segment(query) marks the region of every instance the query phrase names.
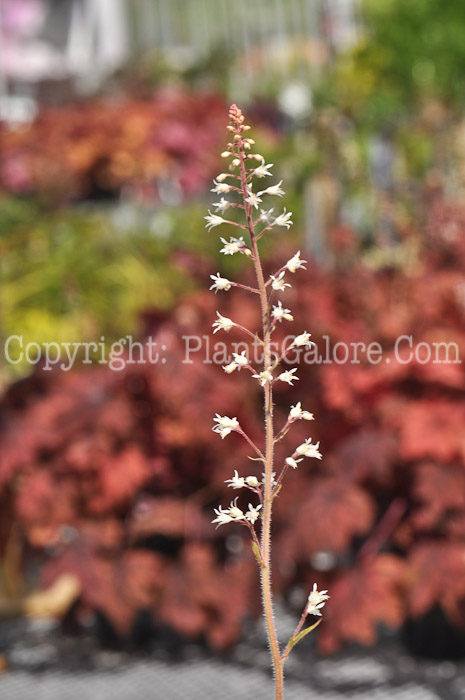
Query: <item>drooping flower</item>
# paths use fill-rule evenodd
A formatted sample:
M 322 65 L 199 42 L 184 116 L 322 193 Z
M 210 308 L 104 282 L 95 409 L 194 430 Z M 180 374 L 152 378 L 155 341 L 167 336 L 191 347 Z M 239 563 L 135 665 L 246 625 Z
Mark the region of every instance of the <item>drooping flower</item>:
M 283 271 L 276 277 L 270 274 L 270 279 L 272 280 L 272 284 L 271 285 L 274 291 L 283 291 L 287 287 L 291 287 L 290 283 L 285 283 L 284 280 L 285 271 Z
M 295 273 L 297 269 L 307 269 L 303 266 L 307 261 L 300 259 L 300 250 L 286 263 L 285 267 L 292 273 Z
M 287 370 L 281 373 L 278 377 L 279 380 L 293 386 L 293 381 L 299 380 L 299 378 L 293 374 L 298 370 L 295 368 L 291 370 Z
M 206 227 L 209 231 L 213 228 L 217 226 L 227 222 L 224 218 L 215 214 L 212 214 L 210 210 L 208 210 L 208 216 L 203 217 L 207 222 Z
M 299 419 L 308 420 L 314 420 L 314 415 L 307 411 L 302 410 L 301 403 L 302 402 L 298 402 L 295 406 L 291 406 L 289 414 L 289 419 L 295 420 Z
M 273 225 L 281 226 L 287 228 L 288 230 L 293 223 L 290 219 L 291 215 L 292 217 L 292 212 L 286 212 L 286 208 L 284 208 L 284 210 L 282 214 L 275 218 Z
M 280 321 L 280 322 L 284 319 L 290 321 L 294 320 L 290 310 L 283 308 L 281 301 L 278 301 L 278 306 L 273 306 L 271 314 L 275 321 Z
M 265 195 L 265 194 L 277 196 L 283 196 L 285 193 L 283 189 L 281 187 L 283 180 L 282 180 L 277 184 L 269 187 L 262 191 L 258 192 L 258 196 Z
M 218 273 L 215 275 L 210 275 L 210 278 L 215 282 L 210 286 L 210 290 L 214 289 L 216 294 L 219 291 L 229 291 L 232 285 L 231 281 L 225 278 L 222 278 Z
M 260 515 L 259 512 L 262 507 L 262 505 L 257 505 L 256 507 L 252 506 L 249 502 L 248 506 L 248 510 L 245 515 L 246 519 L 252 524 L 254 524 Z
M 240 489 L 244 487 L 245 485 L 245 481 L 244 477 L 239 477 L 237 470 L 234 470 L 234 475 L 231 479 L 225 480 L 225 483 L 228 483 L 228 487 L 232 487 L 234 489 Z
M 297 454 L 307 457 L 316 458 L 322 460 L 322 455 L 319 451 L 319 442 L 315 444 L 312 444 L 311 438 L 307 438 L 305 442 L 298 446 L 296 450 Z
M 261 482 L 260 482 L 256 476 L 247 476 L 245 479 L 247 485 L 252 488 L 258 488 Z
M 218 319 L 212 324 L 214 335 L 218 330 L 223 330 L 228 333 L 232 327 L 236 325 L 232 320 L 228 318 L 223 316 L 218 312 L 217 313 Z
M 217 423 L 213 426 L 212 430 L 220 435 L 222 439 L 223 439 L 232 432 L 237 430 L 239 427 L 239 423 L 236 417 L 230 418 L 226 416 L 221 416 L 218 414 L 216 414 L 213 420 Z
M 222 366 L 222 368 L 225 372 L 225 373 L 229 374 L 233 373 L 237 368 L 238 370 L 238 364 L 234 361 L 224 366 Z
M 273 164 L 265 164 L 264 158 L 261 163 L 258 167 L 254 169 L 253 174 L 255 176 L 259 178 L 262 178 L 266 176 L 271 176 L 271 173 L 267 170 L 272 167 L 273 167 Z
M 308 597 L 307 608 L 306 607 L 307 614 L 311 614 L 317 616 L 322 616 L 320 610 L 324 607 L 325 603 L 330 597 L 327 590 L 318 591 L 316 583 L 314 583 L 313 588 L 311 592 Z

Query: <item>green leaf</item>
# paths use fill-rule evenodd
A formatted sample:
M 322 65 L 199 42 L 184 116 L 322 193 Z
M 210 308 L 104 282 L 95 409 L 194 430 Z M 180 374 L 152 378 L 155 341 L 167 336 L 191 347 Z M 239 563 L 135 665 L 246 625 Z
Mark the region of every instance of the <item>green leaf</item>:
M 321 623 L 322 619 L 319 619 L 318 621 L 311 626 L 302 631 L 295 637 L 291 637 L 290 642 L 290 649 L 291 649 L 302 639 L 309 633 L 311 632 Z
M 252 541 L 252 548 L 255 556 L 257 560 L 261 567 L 265 567 L 265 564 L 261 555 L 260 549 L 256 543 L 257 542 Z

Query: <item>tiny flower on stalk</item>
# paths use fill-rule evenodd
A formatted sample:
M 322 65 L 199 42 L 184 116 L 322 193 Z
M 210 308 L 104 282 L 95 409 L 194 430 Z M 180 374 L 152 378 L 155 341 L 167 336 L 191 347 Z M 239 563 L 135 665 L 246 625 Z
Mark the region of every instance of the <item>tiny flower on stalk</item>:
M 234 521 L 244 520 L 244 512 L 236 506 L 237 499 L 235 499 L 233 503 L 232 501 L 228 509 L 224 509 L 220 506 L 218 509 L 214 509 L 214 513 L 218 516 L 211 523 L 218 523 L 218 526 Z
M 293 374 L 298 370 L 295 368 L 291 370 L 287 370 L 283 372 L 278 376 L 278 380 L 287 383 L 291 386 L 293 386 L 293 381 L 298 381 L 299 379 L 298 377 Z
M 232 255 L 239 252 L 249 255 L 252 254 L 250 250 L 246 245 L 243 237 L 238 238 L 230 237 L 230 241 L 228 242 L 223 238 L 219 238 L 224 245 L 220 252 L 226 255 Z
M 282 214 L 275 218 L 273 225 L 281 226 L 287 228 L 288 230 L 293 223 L 290 219 L 291 215 L 292 217 L 292 212 L 286 212 L 286 208 L 284 208 L 284 210 Z
M 260 194 L 255 194 L 250 188 L 248 191 L 248 197 L 244 200 L 247 202 L 252 206 L 257 209 L 258 209 L 258 204 L 262 201 L 259 195 Z
M 232 320 L 228 318 L 223 316 L 218 312 L 217 313 L 218 319 L 212 324 L 214 334 L 220 330 L 224 330 L 225 332 L 229 332 L 232 327 L 236 325 Z
M 245 517 L 251 524 L 255 523 L 259 516 L 259 511 L 262 507 L 262 505 L 257 505 L 256 507 L 252 506 L 249 502 L 248 506 L 248 510 L 245 515 Z
M 302 402 L 298 402 L 295 406 L 291 406 L 289 414 L 289 420 L 296 420 L 300 419 L 307 420 L 314 420 L 314 415 L 308 411 L 302 410 L 301 403 Z
M 221 183 L 227 178 L 230 176 L 228 173 L 221 173 L 217 176 L 216 183 L 214 179 L 214 184 Z
M 238 365 L 240 371 L 240 368 L 248 365 L 249 363 L 246 350 L 244 350 L 240 355 L 236 353 L 233 353 L 234 362 Z
M 232 282 L 225 278 L 222 278 L 218 273 L 215 275 L 210 275 L 210 278 L 215 282 L 210 286 L 210 290 L 214 289 L 216 294 L 219 291 L 230 291 L 232 284 Z
M 281 301 L 279 301 L 277 306 L 273 306 L 271 314 L 274 320 L 280 322 L 284 319 L 292 322 L 293 318 L 290 309 L 283 308 Z
M 266 386 L 266 384 L 272 382 L 273 380 L 273 376 L 270 368 L 268 369 L 263 371 L 258 374 L 251 375 L 258 380 L 262 387 Z
M 272 214 L 274 210 L 272 207 L 271 209 L 267 211 L 262 209 L 260 209 L 261 213 L 259 219 L 259 220 L 267 225 L 269 225 L 273 223 L 273 218 Z
M 221 416 L 218 414 L 216 414 L 214 420 L 217 424 L 213 426 L 212 430 L 220 435 L 222 439 L 223 439 L 232 432 L 236 431 L 240 428 L 239 423 L 236 417 L 230 418 L 226 416 Z
M 229 202 L 223 197 L 222 197 L 220 201 L 220 202 L 213 203 L 214 208 L 215 206 L 215 211 L 221 211 L 221 213 L 223 213 L 231 206 Z
M 240 489 L 244 487 L 245 485 L 245 481 L 244 477 L 239 477 L 238 472 L 239 471 L 235 470 L 234 475 L 231 479 L 225 480 L 225 483 L 228 483 L 228 487 L 232 487 L 234 489 Z
M 313 583 L 313 588 L 310 594 L 309 593 L 306 609 L 307 614 L 311 614 L 317 616 L 322 616 L 320 610 L 324 607 L 325 603 L 330 597 L 327 590 L 319 591 L 317 589 L 317 584 Z
M 265 195 L 265 194 L 277 196 L 283 196 L 285 193 L 283 189 L 281 187 L 283 180 L 282 180 L 277 184 L 269 187 L 262 191 L 258 192 L 258 196 Z
M 213 192 L 219 194 L 226 194 L 230 192 L 232 188 L 229 184 L 219 181 L 219 177 L 218 180 L 213 180 L 215 187 L 210 190 Z M 221 179 L 224 180 L 224 178 Z
M 207 222 L 206 227 L 209 231 L 213 228 L 224 223 L 228 223 L 224 218 L 215 214 L 211 214 L 211 210 L 208 210 L 208 216 L 203 217 Z
M 307 261 L 300 259 L 300 250 L 289 260 L 288 260 L 285 266 L 291 273 L 295 273 L 297 269 L 307 269 L 303 266 Z
M 286 457 L 285 463 L 292 468 L 295 469 L 298 467 L 298 463 L 299 463 L 304 460 L 303 459 L 303 458 L 297 460 L 292 457 L 288 457 L 287 459 Z
M 225 373 L 229 374 L 233 373 L 237 368 L 238 370 L 238 364 L 234 361 L 224 366 L 222 366 L 222 368 L 225 372 Z
M 271 274 L 270 278 L 272 281 L 271 287 L 272 285 L 273 290 L 278 291 L 284 291 L 286 287 L 291 287 L 290 283 L 285 283 L 284 280 L 285 271 L 283 271 L 276 277 L 272 275 Z
M 310 341 L 311 334 L 305 331 L 305 332 L 295 337 L 293 341 L 291 346 L 297 347 L 308 346 L 314 345 L 313 341 Z
M 322 459 L 322 455 L 319 451 L 319 442 L 315 444 L 312 444 L 311 438 L 307 438 L 305 442 L 298 446 L 295 452 L 299 455 L 307 457 L 316 458 L 320 460 Z
M 257 488 L 259 487 L 261 483 L 256 476 L 247 476 L 245 479 L 247 485 L 251 488 Z
M 266 176 L 271 176 L 271 173 L 267 170 L 272 167 L 273 167 L 273 164 L 265 164 L 265 162 L 263 158 L 261 165 L 254 169 L 253 174 L 255 176 L 259 178 L 262 178 Z

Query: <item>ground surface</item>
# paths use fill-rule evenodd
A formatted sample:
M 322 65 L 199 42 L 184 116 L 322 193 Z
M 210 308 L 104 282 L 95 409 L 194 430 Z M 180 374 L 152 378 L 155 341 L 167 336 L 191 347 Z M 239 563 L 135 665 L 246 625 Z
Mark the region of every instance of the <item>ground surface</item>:
M 144 653 L 98 650 L 92 638 L 62 637 L 51 624 L 22 621 L 0 623 L 0 650 L 7 659 L 9 669 L 0 676 L 0 700 L 174 700 L 271 700 L 273 687 L 268 667 L 268 656 L 260 631 L 252 631 L 227 660 L 212 656 L 198 646 L 186 647 L 176 655 L 176 661 L 160 649 Z M 286 700 L 465 700 L 465 662 L 414 660 L 403 651 L 398 642 L 388 639 L 372 650 L 353 649 L 331 658 L 318 658 L 310 643 L 293 653 L 287 665 Z M 286 620 L 281 627 L 286 634 Z

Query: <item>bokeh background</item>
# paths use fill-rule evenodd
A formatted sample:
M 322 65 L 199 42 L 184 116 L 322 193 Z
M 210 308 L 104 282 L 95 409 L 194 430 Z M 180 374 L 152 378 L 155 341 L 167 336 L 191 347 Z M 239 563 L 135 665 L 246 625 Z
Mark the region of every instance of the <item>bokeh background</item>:
M 393 638 L 413 655 L 458 660 L 465 654 L 465 377 L 463 372 L 465 303 L 465 17 L 462 0 L 234 0 L 0 0 L 0 389 L 0 620 L 55 621 L 54 635 L 91 640 L 96 648 L 175 653 L 192 642 L 213 654 L 235 653 L 260 614 L 256 566 L 245 534 L 229 526 L 213 529 L 212 506 L 231 500 L 224 481 L 247 463 L 247 452 L 237 436 L 220 441 L 210 432 L 213 413 L 236 416 L 252 436 L 260 436 L 260 398 L 242 375 L 233 380 L 198 356 L 185 365 L 183 336 L 209 335 L 217 306 L 234 319 L 253 320 L 253 305 L 239 293 L 214 296 L 207 289 L 210 274 L 219 272 L 249 282 L 247 260 L 219 255 L 219 237 L 230 234 L 225 227 L 206 233 L 203 217 L 212 201 L 211 180 L 222 169 L 228 106 L 234 100 L 244 109 L 258 148 L 288 192 L 282 203 L 293 213 L 294 228 L 264 241 L 265 268 L 271 273 L 300 248 L 309 270 L 296 276 L 284 300 L 294 310 L 296 330 L 308 329 L 323 352 L 326 342 L 379 342 L 385 352 L 381 363 L 303 365 L 299 386 L 276 392 L 278 418 L 298 399 L 316 415 L 311 437 L 320 440 L 325 461 L 290 474 L 274 510 L 274 572 L 280 615 L 299 615 L 313 581 L 332 593 L 318 634 L 302 643 L 305 654 L 328 654 Z M 128 364 L 118 372 L 80 355 L 69 372 L 28 364 L 11 344 L 12 363 L 4 356 L 5 341 L 14 334 L 27 343 L 115 342 L 129 335 L 163 345 L 163 364 Z M 401 335 L 412 336 L 414 344 L 456 343 L 459 363 L 432 362 L 421 353 L 409 363 L 398 362 L 393 348 Z M 11 666 L 11 648 L 4 642 L 1 667 Z

